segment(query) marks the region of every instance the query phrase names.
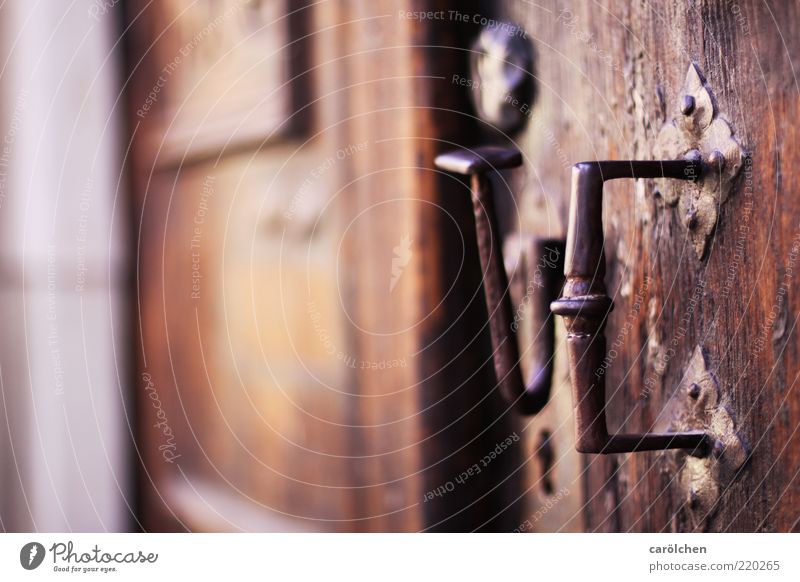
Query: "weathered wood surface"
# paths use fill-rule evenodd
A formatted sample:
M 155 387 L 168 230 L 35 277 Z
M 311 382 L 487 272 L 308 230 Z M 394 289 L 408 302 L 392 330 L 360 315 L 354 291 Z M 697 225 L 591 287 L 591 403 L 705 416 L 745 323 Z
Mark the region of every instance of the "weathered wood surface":
M 523 230 L 550 235 L 564 232 L 569 190 L 568 164 L 593 159 L 652 159 L 659 130 L 677 106 L 681 84 L 690 61 L 698 64 L 739 141 L 752 153 L 753 163 L 723 208 L 706 259 L 698 260 L 675 209 L 664 205 L 655 190 L 672 186 L 651 181 L 625 182 L 608 186 L 604 212 L 609 289 L 616 303 L 606 331 L 610 343 L 619 337 L 623 343 L 607 374 L 610 424 L 628 431 L 652 430 L 679 381 L 696 345 L 705 348 L 727 404 L 753 454 L 733 484 L 724 488 L 717 508 L 701 528 L 713 531 L 797 531 L 800 518 L 800 399 L 796 388 L 800 368 L 796 324 L 800 307 L 797 262 L 799 225 L 796 119 L 800 102 L 794 68 L 800 55 L 800 6 L 797 2 L 721 1 L 689 2 L 521 2 L 506 0 L 495 14 L 522 24 L 535 44 L 538 97 L 531 122 L 519 141 L 528 159 L 527 178 L 517 191 Z M 684 531 L 692 529 L 683 492 L 676 485 L 669 454 L 641 453 L 605 457 L 584 455 L 580 480 L 566 484 L 574 492 L 582 491 L 581 511 L 588 531 Z M 556 432 L 573 430 L 566 418 L 553 419 Z

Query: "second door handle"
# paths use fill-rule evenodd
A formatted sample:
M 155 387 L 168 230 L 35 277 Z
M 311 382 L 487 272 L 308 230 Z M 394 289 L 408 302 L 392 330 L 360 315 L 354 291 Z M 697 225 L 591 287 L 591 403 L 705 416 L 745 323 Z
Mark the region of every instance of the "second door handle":
M 517 149 L 492 146 L 485 146 L 472 149 L 457 150 L 440 155 L 435 160 L 436 166 L 447 171 L 470 176 L 478 249 L 483 275 L 483 286 L 488 314 L 495 372 L 502 397 L 522 414 L 536 414 L 547 404 L 550 395 L 553 369 L 553 357 L 555 341 L 554 319 L 549 312 L 549 303 L 558 296 L 563 278 L 559 264 L 563 256 L 563 240 L 534 240 L 526 256 L 528 265 L 536 265 L 546 253 L 549 264 L 540 270 L 539 279 L 530 286 L 529 304 L 538 312 L 533 319 L 542 325 L 536 332 L 537 339 L 533 365 L 527 382 L 523 381 L 517 338 L 518 319 L 513 315 L 508 278 L 505 269 L 494 202 L 494 193 L 488 174 L 494 171 L 516 167 L 522 164 L 521 154 Z

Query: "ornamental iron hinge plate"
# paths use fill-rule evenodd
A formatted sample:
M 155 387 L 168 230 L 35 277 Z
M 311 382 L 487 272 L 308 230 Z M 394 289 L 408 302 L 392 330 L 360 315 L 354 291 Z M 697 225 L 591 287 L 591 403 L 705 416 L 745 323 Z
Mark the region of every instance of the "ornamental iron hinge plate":
M 682 223 L 687 230 L 698 258 L 702 258 L 705 253 L 707 244 L 716 226 L 721 207 L 730 194 L 746 158 L 745 152 L 733 136 L 733 130 L 727 121 L 720 116 L 714 97 L 696 65 L 690 64 L 680 95 L 678 110 L 672 120 L 664 125 L 659 134 L 657 144 L 657 155 L 663 159 L 694 159 L 702 162 L 702 171 L 698 180 L 691 184 L 669 184 L 661 192 L 665 202 L 671 206 L 679 206 Z
M 703 430 L 716 440 L 709 455 L 695 456 L 685 451 L 672 452 L 673 470 L 670 474 L 676 475 L 677 506 L 688 515 L 692 530 L 703 530 L 717 509 L 718 501 L 746 461 L 748 454 L 744 444 L 737 433 L 733 416 L 721 401 L 718 381 L 708 368 L 706 358 L 701 347 L 697 345 L 677 392 L 673 404 L 675 408 L 671 430 L 678 432 L 693 430 Z

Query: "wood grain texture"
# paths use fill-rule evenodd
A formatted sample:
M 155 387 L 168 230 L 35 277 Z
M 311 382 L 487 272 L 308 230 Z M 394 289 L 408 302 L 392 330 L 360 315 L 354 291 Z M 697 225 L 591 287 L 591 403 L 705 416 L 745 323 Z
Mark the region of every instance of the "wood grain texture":
M 542 2 L 535 5 L 508 0 L 498 15 L 524 24 L 536 47 L 539 97 L 534 109 L 539 117 L 520 139 L 535 177 L 519 195 L 533 200 L 519 212 L 524 227 L 533 232 L 563 230 L 568 201 L 569 173 L 562 163 L 599 159 L 652 159 L 658 131 L 675 109 L 687 65 L 697 63 L 711 87 L 723 115 L 731 122 L 741 143 L 752 153 L 753 164 L 722 209 L 706 260 L 697 260 L 674 208 L 663 205 L 656 190 L 677 187 L 646 180 L 608 185 L 604 212 L 608 286 L 616 304 L 606 331 L 610 343 L 619 338 L 622 344 L 607 374 L 610 427 L 631 431 L 652 430 L 667 421 L 662 414 L 697 344 L 705 348 L 727 403 L 753 456 L 733 484 L 725 488 L 717 507 L 702 528 L 712 531 L 796 531 L 800 514 L 800 446 L 797 377 L 799 370 L 796 323 L 800 285 L 795 276 L 800 213 L 795 194 L 798 187 L 796 160 L 798 89 L 793 67 L 800 54 L 797 3 L 727 2 Z M 669 453 L 639 454 L 583 458 L 583 511 L 588 531 L 685 531 L 692 528 L 687 512 L 685 492 L 680 491 L 670 470 Z
M 474 232 L 468 188 L 453 177 L 433 170 L 434 156 L 457 145 L 472 144 L 474 123 L 466 114 L 467 100 L 452 88 L 450 78 L 454 71 L 466 72 L 465 46 L 474 27 L 456 27 L 440 22 L 421 22 L 399 17 L 396 2 L 354 2 L 344 13 L 344 43 L 353 56 L 344 71 L 348 112 L 344 132 L 353 142 L 367 140 L 371 146 L 352 164 L 353 182 L 347 189 L 351 217 L 367 216 L 354 222 L 352 237 L 347 243 L 349 265 L 367 264 L 350 283 L 348 300 L 355 313 L 385 335 L 355 332 L 355 340 L 368 361 L 402 357 L 409 362 L 409 375 L 364 373 L 356 377 L 360 393 L 380 400 L 361 409 L 371 425 L 394 424 L 394 431 L 370 428 L 363 444 L 366 452 L 379 458 L 370 479 L 390 478 L 414 507 L 366 525 L 371 529 L 414 529 L 432 531 L 511 530 L 518 522 L 513 493 L 518 484 L 510 475 L 516 466 L 515 452 L 509 452 L 489 470 L 441 496 L 426 501 L 427 493 L 457 478 L 513 432 L 513 417 L 507 413 L 494 386 Z M 387 294 L 386 273 L 395 247 L 407 236 L 413 253 L 397 286 Z M 442 10 L 454 7 L 452 2 L 413 2 L 408 10 Z M 386 502 L 366 492 L 365 500 L 374 513 Z M 393 449 L 407 452 L 387 454 Z

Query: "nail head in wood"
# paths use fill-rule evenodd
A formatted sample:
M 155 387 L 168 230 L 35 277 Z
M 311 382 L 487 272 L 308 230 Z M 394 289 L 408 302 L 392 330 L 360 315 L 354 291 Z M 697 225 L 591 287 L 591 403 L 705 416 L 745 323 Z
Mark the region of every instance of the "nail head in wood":
M 681 111 L 684 116 L 689 116 L 694 112 L 696 105 L 695 98 L 690 95 L 684 95 L 682 98 L 681 107 Z

